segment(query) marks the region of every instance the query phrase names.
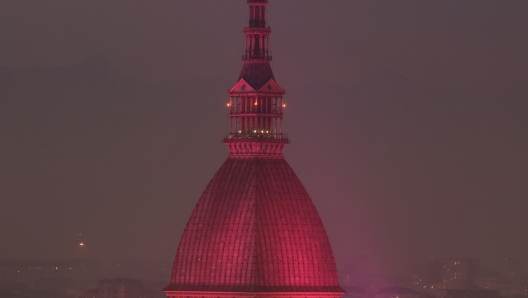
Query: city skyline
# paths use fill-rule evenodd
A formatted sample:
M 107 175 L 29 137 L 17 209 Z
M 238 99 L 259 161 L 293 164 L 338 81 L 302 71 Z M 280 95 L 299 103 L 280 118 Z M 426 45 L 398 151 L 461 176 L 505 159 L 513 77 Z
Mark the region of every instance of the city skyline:
M 412 1 L 333 1 L 329 3 L 306 1 L 273 1 L 268 14 L 273 31 L 274 73 L 286 91 L 285 129 L 293 142 L 284 153 L 311 195 L 328 232 L 337 263 L 345 264 L 351 256 L 370 255 L 375 270 L 392 272 L 412 261 L 423 263 L 433 259 L 464 256 L 486 259 L 509 257 L 528 259 L 527 221 L 524 201 L 528 195 L 528 127 L 526 118 L 528 90 L 527 2 L 462 1 L 439 3 Z M 94 1 L 87 3 L 24 1 L 0 4 L 0 32 L 5 45 L 0 51 L 0 78 L 2 175 L 0 192 L 3 202 L 0 259 L 17 258 L 81 257 L 171 259 L 184 225 L 202 190 L 227 155 L 220 141 L 228 127 L 227 92 L 239 71 L 243 40 L 239 29 L 245 24 L 245 5 L 239 1 L 163 1 L 152 3 L 131 0 L 126 6 L 116 2 Z

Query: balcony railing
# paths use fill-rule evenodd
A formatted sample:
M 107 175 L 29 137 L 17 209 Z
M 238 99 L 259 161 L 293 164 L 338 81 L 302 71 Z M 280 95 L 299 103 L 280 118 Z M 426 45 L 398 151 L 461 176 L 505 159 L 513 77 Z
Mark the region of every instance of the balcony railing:
M 242 60 L 259 60 L 270 61 L 272 60 L 272 56 L 271 55 L 263 54 L 255 55 L 245 54 L 247 55 L 242 55 Z
M 283 133 L 278 134 L 274 133 L 253 133 L 255 132 L 249 133 L 227 133 L 223 140 L 224 143 L 229 142 L 235 142 L 239 141 L 250 142 L 267 142 L 286 143 L 290 142 L 288 138 L 287 134 Z

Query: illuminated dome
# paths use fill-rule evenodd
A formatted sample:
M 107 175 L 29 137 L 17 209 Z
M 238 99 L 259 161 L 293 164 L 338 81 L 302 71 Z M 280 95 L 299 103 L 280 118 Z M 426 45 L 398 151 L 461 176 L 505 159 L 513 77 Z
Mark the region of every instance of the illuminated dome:
M 284 159 L 229 158 L 216 173 L 199 200 L 186 227 L 177 252 L 170 286 L 166 290 L 187 291 L 223 291 L 246 292 L 250 291 L 275 292 L 340 292 L 333 255 L 324 227 L 310 198 L 299 179 Z
M 326 232 L 317 211 L 304 187 L 284 158 L 282 152 L 289 139 L 282 129 L 285 91 L 276 83 L 270 65 L 269 37 L 271 30 L 266 24 L 266 0 L 248 0 L 250 10 L 249 27 L 243 28 L 246 39 L 246 49 L 243 57 L 244 65 L 238 81 L 229 91 L 230 131 L 223 140 L 229 150 L 229 156 L 210 182 L 200 198 L 186 226 L 177 251 L 170 283 L 165 290 L 168 297 L 253 297 L 257 296 L 278 297 L 340 297 L 344 292 L 339 286 L 334 258 Z

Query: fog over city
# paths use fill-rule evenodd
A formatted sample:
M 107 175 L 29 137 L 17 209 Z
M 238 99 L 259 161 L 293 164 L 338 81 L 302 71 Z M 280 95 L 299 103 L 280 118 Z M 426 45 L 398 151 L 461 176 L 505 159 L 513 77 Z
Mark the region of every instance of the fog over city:
M 385 274 L 406 273 L 415 265 L 448 258 L 473 258 L 492 269 L 504 258 L 528 259 L 528 8 L 528 1 L 491 1 L 485 0 L 433 1 L 269 0 L 268 22 L 272 29 L 273 69 L 277 82 L 286 89 L 284 127 L 292 143 L 285 148 L 285 158 L 302 181 L 323 220 L 339 269 L 361 256 L 368 257 L 371 271 Z M 246 1 L 225 0 L 159 1 L 52 1 L 24 0 L 0 2 L 0 260 L 95 259 L 106 263 L 127 260 L 173 261 L 183 229 L 203 189 L 227 157 L 227 147 L 220 141 L 229 129 L 226 91 L 238 80 L 244 44 L 242 29 L 247 23 Z

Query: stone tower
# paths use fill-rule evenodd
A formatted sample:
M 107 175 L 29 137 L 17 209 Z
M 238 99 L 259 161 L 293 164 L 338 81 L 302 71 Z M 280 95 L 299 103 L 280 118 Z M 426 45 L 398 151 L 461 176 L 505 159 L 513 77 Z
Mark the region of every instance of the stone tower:
M 304 187 L 283 156 L 283 147 L 290 142 L 282 127 L 284 90 L 276 83 L 270 64 L 271 58 L 269 40 L 271 30 L 266 24 L 266 12 L 267 0 L 247 0 L 249 7 L 249 26 L 244 29 L 246 44 L 243 58 L 244 64 L 237 83 L 229 90 L 230 131 L 223 140 L 229 150 L 229 156 L 212 179 L 199 199 L 183 233 L 176 255 L 170 283 L 164 290 L 169 298 L 183 297 L 340 297 L 344 292 L 339 286 L 334 258 L 326 232 L 317 211 Z

